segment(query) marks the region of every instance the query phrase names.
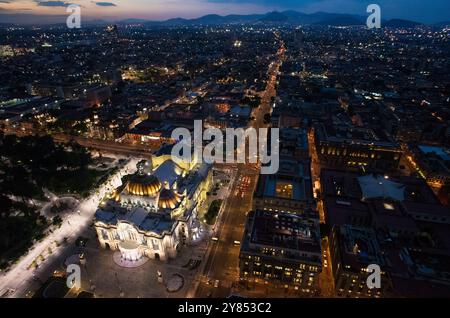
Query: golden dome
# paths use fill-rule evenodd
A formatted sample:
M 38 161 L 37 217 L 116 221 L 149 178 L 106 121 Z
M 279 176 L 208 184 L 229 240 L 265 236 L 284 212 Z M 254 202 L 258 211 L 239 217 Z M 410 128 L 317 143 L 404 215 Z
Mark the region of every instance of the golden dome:
M 158 204 L 159 208 L 165 209 L 167 208 L 174 209 L 182 199 L 181 195 L 169 189 L 164 188 L 161 192 L 159 198 Z
M 111 194 L 111 199 L 115 200 L 117 202 L 121 201 L 120 200 L 120 192 L 118 192 L 117 190 L 115 191 Z
M 141 196 L 152 196 L 159 192 L 162 188 L 162 184 L 156 176 L 152 175 L 148 176 L 149 175 L 142 175 L 138 174 L 133 176 L 127 183 L 126 190 L 129 194 Z

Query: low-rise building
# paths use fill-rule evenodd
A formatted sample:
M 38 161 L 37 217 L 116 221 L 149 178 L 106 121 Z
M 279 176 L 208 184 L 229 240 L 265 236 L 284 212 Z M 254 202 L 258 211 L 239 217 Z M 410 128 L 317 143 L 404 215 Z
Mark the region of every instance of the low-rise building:
M 334 226 L 330 240 L 330 254 L 332 262 L 332 268 L 336 291 L 338 296 L 357 297 L 381 297 L 392 291 L 391 283 L 383 269 L 385 263 L 374 230 L 356 227 L 348 225 Z M 369 275 L 373 273 L 368 269 L 369 265 L 377 265 L 381 270 L 381 288 L 370 288 L 367 282 Z
M 302 160 L 286 159 L 281 159 L 279 170 L 276 174 L 270 175 L 260 175 L 254 195 L 253 205 L 253 209 L 275 212 L 281 212 L 312 215 L 318 213 L 314 211 L 316 207 L 316 205 L 313 193 L 311 175 L 311 164 L 309 159 Z
M 298 160 L 311 158 L 310 157 L 309 151 L 308 136 L 306 129 L 291 128 L 280 128 L 280 157 L 286 157 L 293 158 Z
M 383 140 L 371 129 L 359 127 L 337 126 L 318 124 L 314 126 L 316 148 L 319 161 L 323 166 L 328 167 L 359 169 L 384 172 L 396 170 L 398 168 L 402 153 L 399 145 L 395 142 L 388 140 Z
M 409 150 L 412 164 L 415 169 L 426 178 L 427 181 L 431 186 L 439 189 L 445 185 L 450 185 L 450 150 L 443 147 L 420 145 L 415 145 L 409 144 Z

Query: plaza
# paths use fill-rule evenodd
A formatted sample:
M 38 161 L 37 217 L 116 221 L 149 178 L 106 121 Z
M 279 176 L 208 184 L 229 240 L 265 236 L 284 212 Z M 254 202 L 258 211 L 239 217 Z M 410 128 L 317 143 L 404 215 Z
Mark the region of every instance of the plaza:
M 184 298 L 194 285 L 196 277 L 201 267 L 199 265 L 203 262 L 207 246 L 207 240 L 201 241 L 187 249 L 183 249 L 178 253 L 177 258 L 162 262 L 157 260 L 149 259 L 140 266 L 132 268 L 123 267 L 114 262 L 113 258 L 116 251 L 108 250 L 101 248 L 96 240 L 92 233 L 87 246 L 83 251 L 85 260 L 81 266 L 81 289 L 95 293 L 95 297 L 106 298 L 113 297 L 136 298 Z M 170 292 L 170 286 L 179 283 L 175 280 L 182 276 L 183 283 L 180 289 L 174 292 Z M 162 277 L 162 282 L 158 281 L 158 274 L 160 273 Z

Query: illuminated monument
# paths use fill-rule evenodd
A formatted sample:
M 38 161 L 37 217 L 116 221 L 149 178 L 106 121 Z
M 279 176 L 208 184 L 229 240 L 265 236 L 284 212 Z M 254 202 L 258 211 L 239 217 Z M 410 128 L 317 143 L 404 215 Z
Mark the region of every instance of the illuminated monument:
M 212 182 L 212 170 L 210 165 L 193 163 L 177 164 L 167 155 L 154 156 L 151 161 L 142 161 L 137 164 L 137 173 L 123 177 L 123 184 L 107 197 L 100 205 L 95 215 L 95 227 L 99 241 L 102 247 L 120 251 L 124 260 L 137 261 L 143 256 L 153 259 L 167 260 L 176 256 L 179 249 L 200 238 L 200 229 L 199 215 L 203 212 L 202 207 Z

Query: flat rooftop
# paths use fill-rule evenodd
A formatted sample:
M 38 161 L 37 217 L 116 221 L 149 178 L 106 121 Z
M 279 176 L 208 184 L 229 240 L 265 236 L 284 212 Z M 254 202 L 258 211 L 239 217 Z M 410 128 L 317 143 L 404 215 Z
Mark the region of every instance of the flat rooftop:
M 165 232 L 170 232 L 172 228 L 176 221 L 168 220 L 164 219 L 162 215 L 151 213 L 142 208 L 137 207 L 128 212 L 126 209 L 118 208 L 114 211 L 99 208 L 95 214 L 95 220 L 102 222 L 108 225 L 117 225 L 118 222 L 123 221 L 129 222 L 135 226 L 139 229 L 146 232 L 152 232 L 161 235 Z
M 312 221 L 296 215 L 284 213 L 275 213 L 258 210 L 249 213 L 247 222 L 246 233 L 242 248 L 244 250 L 258 248 L 268 248 L 282 250 L 285 257 L 289 255 L 293 258 L 293 256 L 301 257 L 302 252 L 320 254 L 321 253 L 320 234 L 318 224 Z
M 280 168 L 277 174 L 271 175 L 260 175 L 255 195 L 258 197 L 267 197 L 280 198 L 301 201 L 313 200 L 312 182 L 309 161 L 283 160 L 280 163 Z
M 432 146 L 420 145 L 419 148 L 423 153 L 428 155 L 429 154 L 435 153 L 440 159 L 446 161 L 450 161 L 450 150 L 446 149 L 442 147 Z
M 376 146 L 396 149 L 396 150 L 400 151 L 399 145 L 395 142 L 388 140 L 377 135 L 373 129 L 368 128 L 356 127 L 341 125 L 333 125 L 317 124 L 314 128 L 316 137 L 319 142 L 334 142 L 341 143 L 356 144 L 370 146 Z
M 285 143 L 291 144 L 296 147 L 302 149 L 308 150 L 308 138 L 307 131 L 303 129 L 287 128 L 283 128 L 281 129 L 280 130 L 280 142 L 282 147 Z
M 339 245 L 342 265 L 347 267 L 347 269 L 359 270 L 364 267 L 364 268 L 371 264 L 377 264 L 381 266 L 384 265 L 384 261 L 382 257 L 379 245 L 374 230 L 370 229 L 355 227 L 348 225 L 343 225 L 335 228 L 337 241 Z
M 442 206 L 433 192 L 424 180 L 419 178 L 402 176 L 398 177 L 381 178 L 381 182 L 391 182 L 402 186 L 403 197 L 397 199 L 389 196 L 387 190 L 380 194 L 375 193 L 372 197 L 364 198 L 361 183 L 359 182 L 362 175 L 356 172 L 334 170 L 330 169 L 322 169 L 321 174 L 321 192 L 322 192 L 327 221 L 332 225 L 341 225 L 347 223 L 352 223 L 351 219 L 363 219 L 367 220 L 370 215 L 371 222 L 375 223 L 380 227 L 384 227 L 392 229 L 400 229 L 412 232 L 418 231 L 416 222 L 412 220 L 411 214 L 428 214 L 431 218 L 435 216 L 437 218 L 447 217 L 450 213 L 449 207 Z

